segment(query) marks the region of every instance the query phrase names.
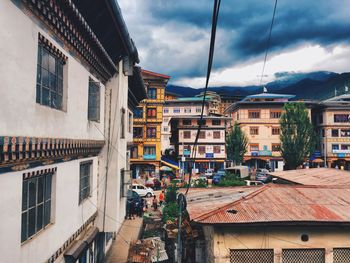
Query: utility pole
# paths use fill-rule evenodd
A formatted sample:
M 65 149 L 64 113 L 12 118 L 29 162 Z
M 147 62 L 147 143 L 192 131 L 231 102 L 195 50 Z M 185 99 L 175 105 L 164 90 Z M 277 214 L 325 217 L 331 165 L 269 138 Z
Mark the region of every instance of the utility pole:
M 178 198 L 179 208 L 178 228 L 178 238 L 177 255 L 177 263 L 181 263 L 182 261 L 182 254 L 181 233 L 182 215 L 182 198 Z

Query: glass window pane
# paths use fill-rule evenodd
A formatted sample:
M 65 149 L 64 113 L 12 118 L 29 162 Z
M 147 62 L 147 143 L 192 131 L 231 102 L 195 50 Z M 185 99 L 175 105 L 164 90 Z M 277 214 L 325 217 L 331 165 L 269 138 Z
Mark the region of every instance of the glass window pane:
M 45 193 L 45 200 L 49 200 L 51 198 L 51 194 L 52 174 L 48 174 L 46 177 L 45 184 L 46 182 Z
M 24 180 L 22 186 L 22 211 L 26 210 L 28 206 L 28 180 Z
M 57 94 L 55 92 L 51 92 L 51 104 L 52 102 L 51 106 L 56 109 L 58 109 L 57 98 Z
M 41 86 L 40 85 L 36 85 L 36 101 L 37 103 L 41 103 Z
M 47 70 L 46 69 L 42 69 L 41 74 L 42 74 L 41 79 L 42 77 L 42 85 L 46 87 L 50 86 L 49 85 L 49 74 Z
M 41 84 L 41 68 L 38 64 L 37 69 L 37 84 Z
M 51 203 L 50 201 L 46 201 L 45 203 L 44 212 L 44 226 L 45 226 L 50 223 L 51 219 Z
M 38 231 L 43 228 L 43 214 L 44 204 L 42 204 L 38 206 L 37 209 L 37 230 L 35 231 Z
M 38 49 L 38 62 L 37 60 L 38 65 L 41 65 L 42 55 L 41 56 L 42 48 L 39 44 Z
M 22 242 L 26 240 L 27 238 L 27 227 L 28 217 L 27 219 L 28 213 L 26 212 L 24 213 L 22 213 L 22 217 L 21 230 L 21 240 Z
M 62 95 L 63 95 L 63 82 L 61 78 L 58 78 L 57 83 L 57 92 Z
M 36 205 L 36 179 L 31 179 L 29 182 L 29 207 L 32 207 Z
M 56 101 L 57 109 L 61 109 L 62 107 L 62 96 L 57 94 L 56 95 Z
M 49 86 L 51 90 L 56 91 L 57 91 L 56 82 L 56 76 L 54 74 L 50 73 L 49 74 Z
M 54 56 L 50 55 L 49 58 L 49 71 L 56 74 L 56 60 Z
M 32 236 L 36 231 L 35 232 L 36 220 L 36 209 L 35 207 L 29 210 L 28 223 L 28 237 Z
M 48 70 L 49 68 L 49 54 L 47 50 L 43 48 L 42 51 L 43 51 L 42 56 L 42 67 Z
M 57 73 L 60 78 L 62 78 L 63 74 L 63 66 L 61 62 L 59 61 L 55 62 L 57 63 Z
M 38 178 L 38 186 L 37 184 L 38 190 L 37 203 L 39 203 L 43 202 L 44 195 L 43 191 L 44 193 L 44 177 L 42 176 Z
M 42 99 L 41 103 L 44 105 L 50 106 L 50 93 L 48 89 L 44 88 L 42 88 Z

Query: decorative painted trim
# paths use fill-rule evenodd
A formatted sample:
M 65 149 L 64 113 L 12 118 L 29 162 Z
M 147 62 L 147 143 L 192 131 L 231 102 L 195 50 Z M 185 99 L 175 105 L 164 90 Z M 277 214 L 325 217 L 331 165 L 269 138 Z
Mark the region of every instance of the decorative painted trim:
M 39 19 L 47 25 L 51 29 L 53 34 L 59 36 L 71 47 L 79 54 L 79 56 L 87 62 L 101 79 L 104 82 L 111 78 L 118 70 L 112 60 L 98 39 L 76 7 L 74 5 L 72 1 L 53 0 L 51 1 L 25 0 L 21 0 L 30 11 Z
M 86 230 L 90 223 L 94 223 L 94 221 L 97 216 L 97 212 L 95 212 L 77 231 L 68 239 L 67 239 L 61 247 L 45 262 L 48 263 L 52 263 L 60 256 L 64 253 L 80 234 L 85 230 Z
M 65 64 L 68 57 L 66 56 L 54 45 L 40 33 L 39 34 L 38 39 L 39 37 L 39 42 L 52 53 L 54 54 Z
M 77 159 L 96 156 L 99 154 L 105 143 L 103 140 L 83 140 L 73 139 L 51 138 L 20 137 L 0 136 L 0 173 L 19 171 L 31 168 L 65 162 Z
M 23 174 L 23 179 L 27 179 L 38 176 L 45 174 L 52 173 L 52 174 L 56 172 L 57 171 L 57 167 L 53 168 L 44 169 L 36 171 L 35 171 L 24 173 Z

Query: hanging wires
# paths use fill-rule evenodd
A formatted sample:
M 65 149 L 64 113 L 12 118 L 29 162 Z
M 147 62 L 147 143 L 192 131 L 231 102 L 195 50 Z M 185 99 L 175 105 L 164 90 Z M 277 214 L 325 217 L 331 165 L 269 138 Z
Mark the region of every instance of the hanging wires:
M 203 97 L 201 109 L 201 113 L 200 118 L 198 122 L 198 127 L 196 137 L 193 146 L 192 155 L 192 159 L 195 161 L 197 151 L 196 147 L 198 143 L 199 136 L 203 122 L 204 107 L 205 105 L 206 95 L 208 87 L 211 72 L 213 59 L 215 43 L 216 33 L 217 24 L 219 12 L 221 0 L 215 0 L 214 5 L 213 11 L 212 22 L 211 36 L 209 53 L 208 60 L 207 72 L 206 77 L 206 82 Z M 192 172 L 191 172 L 189 176 L 189 180 L 185 195 L 188 193 L 191 182 Z
M 262 83 L 262 80 L 264 75 L 265 67 L 268 53 L 270 45 L 272 30 L 274 23 L 275 15 L 276 11 L 277 3 L 278 0 L 275 0 L 274 11 L 273 9 L 273 14 L 270 26 L 269 34 L 266 45 L 265 55 L 263 65 L 262 72 L 260 77 L 260 81 L 259 85 L 263 84 Z

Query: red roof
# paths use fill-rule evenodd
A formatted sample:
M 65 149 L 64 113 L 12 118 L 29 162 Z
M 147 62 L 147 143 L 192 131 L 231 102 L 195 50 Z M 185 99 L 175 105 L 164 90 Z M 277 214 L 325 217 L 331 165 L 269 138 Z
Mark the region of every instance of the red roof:
M 150 71 L 142 69 L 142 73 L 147 74 L 158 77 L 166 79 L 170 79 L 171 78 L 170 76 L 158 73 L 157 73 Z
M 237 201 L 233 202 L 218 209 L 208 211 L 208 212 L 192 220 L 199 223 L 212 224 L 269 224 L 284 223 L 282 224 L 295 223 L 350 223 L 350 189 L 345 187 L 337 186 L 328 187 L 324 186 L 287 186 L 267 185 L 244 197 Z

